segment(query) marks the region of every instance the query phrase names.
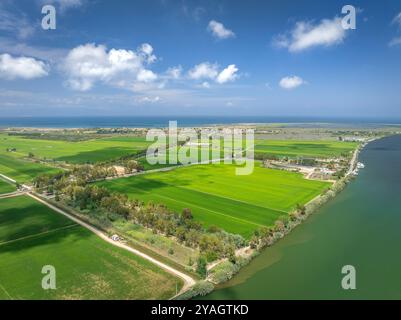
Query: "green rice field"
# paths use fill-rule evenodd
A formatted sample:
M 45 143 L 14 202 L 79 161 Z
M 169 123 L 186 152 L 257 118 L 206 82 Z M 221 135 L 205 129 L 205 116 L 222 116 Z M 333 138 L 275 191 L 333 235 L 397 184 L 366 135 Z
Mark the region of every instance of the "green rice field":
M 190 208 L 196 220 L 201 222 L 206 226 L 215 225 L 231 233 L 240 234 L 249 238 L 255 229 L 273 224 L 279 216 L 286 215 L 298 204 L 305 204 L 331 185 L 327 182 L 308 180 L 304 179 L 302 175 L 297 173 L 262 168 L 256 162 L 254 172 L 247 176 L 239 176 L 235 175 L 236 166 L 220 164 L 200 165 L 184 167 L 165 172 L 160 172 L 136 176 L 103 182 L 99 184 L 113 191 L 127 194 L 132 198 L 138 199 L 146 202 L 154 202 L 166 204 L 170 209 L 181 212 L 183 208 Z
M 343 154 L 350 154 L 358 146 L 357 142 L 328 141 L 318 140 L 310 140 L 312 141 L 304 140 L 257 140 L 255 143 L 255 154 L 262 154 L 274 155 L 280 157 L 289 157 L 293 158 L 298 157 L 308 157 L 315 158 L 313 157 L 324 158 L 337 157 Z
M 150 142 L 146 141 L 145 137 L 115 137 L 75 142 L 54 140 L 34 139 L 0 134 L 0 154 L 4 154 L 15 157 L 27 157 L 30 152 L 38 159 L 43 159 L 61 161 L 65 161 L 71 163 L 93 163 L 103 161 L 112 160 L 126 155 L 137 154 L 146 149 Z M 16 152 L 8 152 L 5 150 L 16 148 Z
M 15 186 L 12 185 L 4 181 L 0 178 L 0 195 L 3 194 L 14 192 L 16 190 Z
M 117 248 L 102 240 L 86 229 L 28 197 L 22 196 L 12 198 L 0 199 L 0 299 L 134 299 L 167 299 L 173 296 L 182 285 L 181 281 L 153 264 L 122 249 Z M 41 271 L 44 265 L 53 265 L 56 270 L 56 290 L 44 290 L 41 286 L 41 281 L 44 276 Z
M 38 175 L 48 173 L 50 174 L 59 172 L 61 170 L 49 166 L 38 163 L 35 163 L 30 161 L 26 161 L 16 158 L 0 154 L 0 173 L 9 177 L 15 180 L 20 183 L 25 183 L 29 182 Z

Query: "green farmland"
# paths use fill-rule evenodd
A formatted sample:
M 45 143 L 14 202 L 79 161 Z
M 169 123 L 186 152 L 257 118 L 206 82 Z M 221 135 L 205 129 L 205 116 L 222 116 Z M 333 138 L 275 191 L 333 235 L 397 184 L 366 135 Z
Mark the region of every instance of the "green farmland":
M 14 192 L 16 190 L 15 186 L 12 185 L 4 181 L 0 178 L 0 195 L 2 194 Z
M 190 208 L 195 218 L 207 226 L 215 225 L 231 233 L 240 234 L 248 238 L 259 227 L 273 224 L 278 217 L 289 213 L 298 204 L 305 204 L 331 185 L 330 183 L 318 181 L 306 180 L 301 174 L 283 171 L 260 168 L 256 162 L 253 174 L 246 176 L 238 176 L 234 174 L 236 166 L 220 164 L 202 165 L 179 168 L 166 172 L 153 173 L 99 183 L 113 191 L 127 194 L 132 198 L 138 199 L 146 202 L 154 202 L 166 204 L 170 209 L 180 212 L 184 208 Z
M 34 139 L 0 134 L 0 155 L 4 154 L 16 157 L 27 157 L 30 152 L 38 159 L 43 159 L 69 162 L 78 164 L 83 163 L 93 163 L 103 161 L 112 160 L 125 155 L 137 154 L 146 149 L 150 142 L 146 141 L 145 137 L 116 137 L 74 142 L 54 140 Z M 16 152 L 8 152 L 5 150 L 15 148 Z
M 46 173 L 56 173 L 61 170 L 52 167 L 37 163 L 22 160 L 8 156 L 0 154 L 0 173 L 5 175 L 15 180 L 20 183 L 25 183 L 29 182 L 38 175 Z
M 122 249 L 117 248 L 99 238 L 91 232 L 59 214 L 40 204 L 28 197 L 23 196 L 0 200 L 0 299 L 166 299 L 172 297 L 176 291 L 176 283 L 179 289 L 182 284 L 180 280 L 158 268 L 153 264 Z M 56 290 L 43 290 L 41 286 L 43 275 L 41 271 L 44 265 L 53 265 L 56 270 Z
M 357 148 L 358 143 L 354 142 L 329 141 L 317 140 L 307 141 L 309 140 L 257 140 L 255 143 L 255 154 L 263 155 L 263 154 L 281 157 L 288 157 L 292 158 L 299 157 L 308 157 L 315 158 L 313 157 L 324 158 L 337 157 L 343 154 L 348 154 Z

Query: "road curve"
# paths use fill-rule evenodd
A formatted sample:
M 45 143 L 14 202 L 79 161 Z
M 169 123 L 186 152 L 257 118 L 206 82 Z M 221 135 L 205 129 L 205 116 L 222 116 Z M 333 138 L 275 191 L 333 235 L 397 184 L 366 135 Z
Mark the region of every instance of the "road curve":
M 188 290 L 192 286 L 197 282 L 194 279 L 186 274 L 167 265 L 140 251 L 122 243 L 111 240 L 108 236 L 98 229 L 90 225 L 62 210 L 54 206 L 40 198 L 31 193 L 27 193 L 27 195 L 45 205 L 51 209 L 63 215 L 84 227 L 88 229 L 94 233 L 105 241 L 117 247 L 122 248 L 147 260 L 151 262 L 160 267 L 166 271 L 174 275 L 179 277 L 184 280 L 184 285 L 181 289 L 180 294 Z

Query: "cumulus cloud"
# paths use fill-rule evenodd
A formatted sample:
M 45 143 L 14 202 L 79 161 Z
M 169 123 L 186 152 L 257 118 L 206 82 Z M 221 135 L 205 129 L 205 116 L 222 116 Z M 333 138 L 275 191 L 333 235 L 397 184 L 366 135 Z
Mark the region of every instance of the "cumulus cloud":
M 235 37 L 235 33 L 231 30 L 227 29 L 223 24 L 214 20 L 212 20 L 209 22 L 208 29 L 213 35 L 214 36 L 219 39 L 225 39 Z
M 294 89 L 306 83 L 303 79 L 297 76 L 289 76 L 282 78 L 279 83 L 279 84 L 281 88 L 289 90 Z
M 142 69 L 144 70 L 140 70 L 137 76 L 137 81 L 147 83 L 155 81 L 158 77 L 157 76 L 153 71 L 149 70 Z
M 197 65 L 190 70 L 188 74 L 190 78 L 196 80 L 209 78 L 207 79 L 215 79 L 218 74 L 218 65 L 216 64 L 212 64 L 208 62 L 204 62 Z
M 208 62 L 204 62 L 197 65 L 188 72 L 189 78 L 196 80 L 205 79 L 213 80 L 218 83 L 221 84 L 235 80 L 239 77 L 237 73 L 239 69 L 237 68 L 235 64 L 231 64 L 221 71 L 219 71 L 219 66 L 216 64 L 212 64 Z M 210 87 L 208 82 L 203 82 L 201 86 L 207 88 Z
M 239 69 L 237 68 L 235 64 L 231 64 L 226 68 L 220 72 L 220 73 L 216 79 L 216 83 L 217 82 L 221 84 L 228 82 L 233 81 L 238 77 L 237 73 Z
M 172 67 L 167 69 L 166 73 L 167 77 L 172 79 L 176 79 L 176 80 L 181 78 L 182 70 L 183 69 L 182 66 L 175 66 L 177 67 Z
M 121 87 L 132 86 L 137 82 L 142 83 L 149 83 L 154 81 L 159 77 L 153 72 L 145 67 L 157 59 L 154 55 L 152 46 L 148 44 L 141 45 L 136 51 L 121 49 L 112 49 L 108 51 L 104 45 L 89 44 L 85 44 L 72 49 L 64 60 L 62 68 L 68 77 L 67 84 L 74 90 L 86 91 L 91 89 L 96 82 L 106 83 Z
M 325 18 L 318 24 L 303 21 L 296 23 L 294 29 L 284 35 L 280 35 L 274 40 L 274 44 L 279 47 L 287 48 L 291 52 L 297 52 L 305 50 L 312 47 L 321 46 L 326 46 L 326 47 L 342 43 L 346 36 L 346 30 L 342 27 L 341 18 L 337 17 L 331 20 Z
M 43 77 L 48 75 L 48 66 L 44 62 L 28 57 L 14 57 L 8 54 L 0 54 L 0 77 L 5 79 L 12 80 L 19 78 L 28 80 L 31 79 Z

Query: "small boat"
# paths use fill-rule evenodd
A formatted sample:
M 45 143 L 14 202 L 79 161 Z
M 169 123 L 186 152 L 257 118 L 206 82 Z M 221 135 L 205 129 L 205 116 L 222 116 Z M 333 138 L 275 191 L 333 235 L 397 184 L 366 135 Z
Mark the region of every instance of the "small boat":
M 365 166 L 363 163 L 359 162 L 358 161 L 357 167 L 358 169 L 362 169 L 366 167 Z

